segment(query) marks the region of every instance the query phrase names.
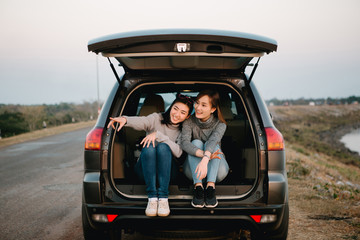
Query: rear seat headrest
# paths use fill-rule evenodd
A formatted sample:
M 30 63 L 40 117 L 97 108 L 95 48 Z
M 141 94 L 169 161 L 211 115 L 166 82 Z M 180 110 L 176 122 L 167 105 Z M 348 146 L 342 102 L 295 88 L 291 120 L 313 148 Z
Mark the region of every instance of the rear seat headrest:
M 139 116 L 146 116 L 152 113 L 157 112 L 164 112 L 165 108 L 165 106 L 163 98 L 161 96 L 154 94 L 150 94 L 152 95 L 148 95 L 144 101 L 143 105 L 140 110 L 139 112 Z
M 234 117 L 231 108 L 231 100 L 229 96 L 227 95 L 222 95 L 220 99 L 220 109 L 223 116 L 225 120 L 232 120 Z

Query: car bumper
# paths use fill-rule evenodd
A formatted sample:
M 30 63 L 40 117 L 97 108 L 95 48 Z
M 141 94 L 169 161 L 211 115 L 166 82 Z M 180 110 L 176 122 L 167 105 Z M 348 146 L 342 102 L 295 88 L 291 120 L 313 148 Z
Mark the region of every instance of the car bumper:
M 196 209 L 192 207 L 177 206 L 170 202 L 171 214 L 167 217 L 149 217 L 145 216 L 145 209 L 146 205 L 144 203 L 137 205 L 118 205 L 86 204 L 86 211 L 91 223 L 95 228 L 110 229 L 118 228 L 138 230 L 152 228 L 150 229 L 167 230 L 192 229 L 193 230 L 214 229 L 219 229 L 224 230 L 224 228 L 229 230 L 244 229 L 248 229 L 253 232 L 264 234 L 268 232 L 275 232 L 280 226 L 283 219 L 286 208 L 284 204 L 280 205 L 253 206 L 235 207 L 221 207 L 221 201 L 219 206 L 213 209 Z M 118 216 L 110 223 L 103 223 L 95 222 L 92 218 L 92 214 L 109 214 Z M 250 216 L 257 215 L 276 215 L 276 221 L 268 223 L 258 223 Z

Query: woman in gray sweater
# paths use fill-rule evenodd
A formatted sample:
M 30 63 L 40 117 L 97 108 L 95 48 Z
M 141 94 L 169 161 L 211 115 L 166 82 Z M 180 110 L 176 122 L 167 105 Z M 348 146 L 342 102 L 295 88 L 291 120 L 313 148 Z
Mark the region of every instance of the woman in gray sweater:
M 226 124 L 219 107 L 219 95 L 216 91 L 210 90 L 203 90 L 198 95 L 195 102 L 195 114 L 193 115 L 183 123 L 181 138 L 181 148 L 189 154 L 184 165 L 184 172 L 186 176 L 193 180 L 194 184 L 194 196 L 191 203 L 193 207 L 201 208 L 205 206 L 209 208 L 213 208 L 217 206 L 218 202 L 215 195 L 215 182 L 220 182 L 227 176 L 229 169 L 228 164 L 220 148 L 220 143 L 226 129 Z M 203 182 L 207 184 L 204 191 Z
M 168 216 L 170 212 L 168 201 L 168 191 L 170 179 L 172 160 L 173 156 L 180 157 L 183 151 L 176 142 L 181 129 L 182 122 L 189 117 L 193 109 L 193 102 L 189 97 L 179 94 L 165 113 L 153 113 L 145 117 L 138 117 L 122 116 L 114 118 L 110 118 L 110 122 L 107 126 L 116 129 L 113 123 L 118 123 L 117 132 L 125 125 L 136 130 L 142 130 L 146 131 L 146 137 L 140 142 L 143 146 L 140 157 L 135 167 L 141 171 L 145 181 L 148 198 L 148 204 L 145 213 L 148 216 Z

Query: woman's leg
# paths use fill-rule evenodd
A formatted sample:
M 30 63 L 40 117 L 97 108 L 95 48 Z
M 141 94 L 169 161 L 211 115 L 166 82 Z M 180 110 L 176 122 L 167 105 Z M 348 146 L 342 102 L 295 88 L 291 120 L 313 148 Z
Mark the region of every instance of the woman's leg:
M 189 155 L 188 156 L 184 165 L 184 172 L 187 177 L 193 180 L 195 186 L 193 191 L 194 195 L 192 200 L 191 203 L 193 207 L 198 208 L 202 208 L 205 206 L 204 199 L 204 191 L 202 183 L 202 180 L 201 180 L 197 178 L 197 174 L 195 172 L 197 166 L 201 160 L 202 159 L 195 156 Z M 198 140 L 193 140 L 192 143 L 196 146 L 201 149 L 203 149 L 204 145 L 202 141 Z
M 137 164 L 141 164 L 143 174 L 146 186 L 146 190 L 149 198 L 157 198 L 158 196 L 157 190 L 156 187 L 156 167 L 157 169 L 156 162 L 156 150 L 150 143 L 150 147 L 145 147 L 142 149 L 139 161 Z
M 170 192 L 168 191 L 170 179 L 171 171 L 172 159 L 172 155 L 170 147 L 167 144 L 163 143 L 159 143 L 156 147 L 156 156 L 157 163 L 156 161 L 157 173 L 158 183 L 159 187 L 157 191 L 158 193 L 158 197 L 161 198 L 168 198 L 168 194 Z
M 219 159 L 212 159 L 209 161 L 208 168 L 207 182 L 211 182 L 213 183 L 222 181 L 227 175 L 229 170 L 229 167 L 224 155 L 223 154 L 219 154 L 221 155 L 217 155 L 221 158 Z M 220 150 L 218 151 L 222 152 L 219 146 L 220 145 L 217 145 L 214 151 Z
M 201 160 L 201 158 L 195 156 L 189 155 L 188 155 L 186 160 L 184 164 L 184 172 L 185 174 L 188 178 L 193 180 L 194 184 L 201 183 L 202 183 L 202 180 L 200 180 L 195 172 L 197 166 Z M 191 142 L 195 145 L 195 146 L 201 149 L 205 148 L 204 147 L 204 143 L 201 141 L 196 139 Z
M 229 170 L 229 166 L 223 154 L 222 157 L 220 161 L 218 172 L 216 179 L 216 182 L 220 182 L 223 181 L 228 174 Z

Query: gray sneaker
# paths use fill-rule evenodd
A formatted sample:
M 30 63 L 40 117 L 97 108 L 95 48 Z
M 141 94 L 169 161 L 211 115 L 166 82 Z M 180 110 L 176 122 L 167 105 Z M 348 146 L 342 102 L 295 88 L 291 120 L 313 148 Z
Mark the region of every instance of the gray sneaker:
M 204 199 L 204 190 L 202 186 L 198 186 L 193 190 L 194 194 L 193 199 L 191 203 L 193 207 L 198 208 L 203 208 L 205 206 Z

